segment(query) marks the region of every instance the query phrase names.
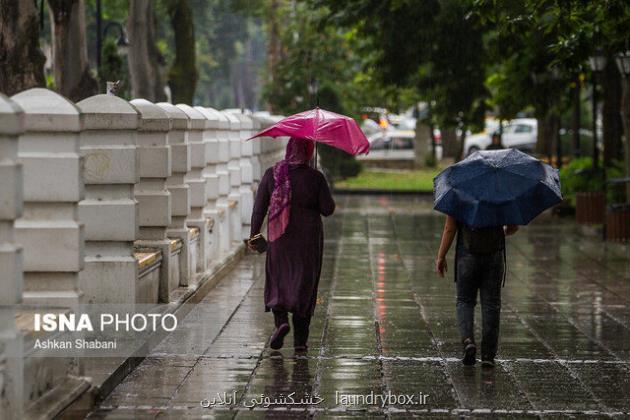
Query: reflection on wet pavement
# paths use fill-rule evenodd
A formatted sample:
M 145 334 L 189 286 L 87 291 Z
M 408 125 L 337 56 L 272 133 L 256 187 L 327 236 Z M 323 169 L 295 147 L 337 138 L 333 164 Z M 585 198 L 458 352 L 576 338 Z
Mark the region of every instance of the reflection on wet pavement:
M 444 218 L 432 211 L 427 198 L 339 196 L 337 214 L 326 221 L 326 250 L 317 309 L 312 324 L 308 355 L 293 355 L 291 334 L 280 352 L 270 350 L 266 342 L 273 329 L 272 315 L 263 313 L 264 257 L 250 255 L 196 306 L 172 333 L 100 405 L 91 418 L 327 418 L 391 418 L 428 417 L 435 418 L 493 416 L 497 418 L 580 417 L 630 416 L 630 254 L 624 247 L 607 245 L 595 238 L 580 236 L 569 221 L 541 219 L 508 240 L 508 280 L 503 295 L 500 350 L 495 370 L 460 365 L 460 345 L 456 328 L 452 279 L 438 279 L 433 273 L 433 260 Z

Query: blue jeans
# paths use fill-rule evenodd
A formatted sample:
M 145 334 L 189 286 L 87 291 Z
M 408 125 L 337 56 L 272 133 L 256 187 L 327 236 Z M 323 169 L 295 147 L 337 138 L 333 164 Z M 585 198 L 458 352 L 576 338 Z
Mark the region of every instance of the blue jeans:
M 456 272 L 456 280 L 457 298 L 456 311 L 458 326 L 462 340 L 471 339 L 474 343 L 474 310 L 476 303 L 478 290 L 480 295 L 482 308 L 482 336 L 481 353 L 482 359 L 494 359 L 497 352 L 499 332 L 502 282 L 505 268 L 503 251 L 490 254 L 470 254 L 463 245 L 457 249 Z

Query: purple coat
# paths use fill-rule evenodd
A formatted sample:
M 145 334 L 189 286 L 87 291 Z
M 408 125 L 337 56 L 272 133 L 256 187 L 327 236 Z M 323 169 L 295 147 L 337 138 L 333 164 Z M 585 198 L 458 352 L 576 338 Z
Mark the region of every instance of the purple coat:
M 303 316 L 312 316 L 315 307 L 322 262 L 323 248 L 323 227 L 320 215 L 329 216 L 334 212 L 335 204 L 324 176 L 318 171 L 306 165 L 290 165 L 289 172 L 291 187 L 291 210 L 289 222 L 284 234 L 275 241 L 268 244 L 266 260 L 266 278 L 264 296 L 266 312 L 272 309 L 288 311 Z M 274 186 L 273 168 L 269 168 L 265 173 L 259 186 L 254 205 L 251 224 L 251 236 L 259 233 L 268 210 L 270 199 Z

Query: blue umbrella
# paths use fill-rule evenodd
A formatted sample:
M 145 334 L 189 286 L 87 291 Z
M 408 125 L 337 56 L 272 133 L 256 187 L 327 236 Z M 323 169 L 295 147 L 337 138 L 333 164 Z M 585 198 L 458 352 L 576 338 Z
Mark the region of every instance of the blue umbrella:
M 434 208 L 472 227 L 481 227 L 511 225 L 526 225 L 539 214 L 562 200 L 558 171 L 550 166 L 529 155 L 514 149 L 478 151 L 462 161 L 444 170 L 434 178 Z

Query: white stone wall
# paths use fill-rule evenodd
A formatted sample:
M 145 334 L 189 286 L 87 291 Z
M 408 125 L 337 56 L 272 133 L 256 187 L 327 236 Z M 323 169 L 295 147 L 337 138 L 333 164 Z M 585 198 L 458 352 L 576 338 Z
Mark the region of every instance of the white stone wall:
M 24 264 L 24 284 L 23 299 L 25 303 L 42 303 L 73 307 L 81 302 L 82 294 L 79 288 L 79 272 L 84 268 L 84 230 L 78 216 L 78 203 L 83 199 L 84 183 L 79 145 L 79 134 L 82 129 L 82 117 L 78 107 L 63 97 L 47 89 L 35 88 L 17 94 L 11 98 L 23 108 L 25 120 L 25 131 L 19 138 L 18 156 L 23 167 L 24 210 L 22 216 L 15 223 L 17 240 L 23 248 Z
M 230 213 L 230 229 L 232 241 L 240 241 L 243 237 L 241 210 L 243 203 L 243 197 L 241 193 L 242 175 L 242 169 L 240 164 L 241 154 L 241 142 L 240 138 L 241 122 L 233 113 L 223 111 L 222 113 L 229 122 L 229 129 L 228 133 L 229 143 L 229 152 L 228 169 L 230 184 L 230 189 L 228 199 L 232 210 Z M 244 236 L 247 237 L 248 233 Z
M 215 227 L 216 233 L 213 245 L 213 258 L 219 260 L 229 253 L 232 248 L 231 215 L 233 208 L 229 203 L 230 185 L 230 175 L 228 170 L 229 154 L 229 122 L 223 114 L 212 108 L 206 107 L 199 107 L 209 121 L 209 125 L 204 133 L 204 138 L 208 146 L 208 167 L 206 172 L 208 183 L 208 210 L 207 214 L 215 219 Z
M 138 234 L 138 207 L 134 195 L 134 185 L 139 182 L 138 157 L 136 148 L 139 114 L 133 106 L 124 100 L 112 95 L 95 95 L 76 104 L 84 117 L 84 129 L 81 134 L 81 153 L 84 165 L 85 198 L 79 204 L 79 217 L 85 228 L 85 267 L 80 273 L 80 288 L 84 294 L 84 303 L 136 303 L 136 280 L 138 269 L 133 246 Z
M 84 301 L 80 286 L 79 274 L 83 270 L 85 253 L 84 226 L 79 219 L 79 203 L 84 197 L 84 174 L 80 148 L 80 136 L 83 126 L 83 115 L 76 106 L 65 98 L 49 90 L 37 88 L 19 93 L 11 98 L 24 110 L 24 131 L 18 138 L 18 159 L 22 166 L 21 186 L 23 191 L 24 205 L 21 217 L 15 221 L 15 240 L 23 249 L 23 284 L 21 299 L 23 303 L 36 307 L 62 306 L 71 310 Z M 22 401 L 24 411 L 43 396 L 63 387 L 70 377 L 79 374 L 77 357 L 62 358 L 23 358 Z M 28 313 L 17 309 L 16 317 L 25 348 L 31 348 L 34 337 Z M 24 413 L 24 417 L 30 417 L 29 413 Z
M 71 307 L 78 303 L 144 303 L 168 301 L 177 288 L 195 287 L 196 279 L 242 246 L 242 240 L 247 238 L 256 188 L 264 170 L 283 157 L 286 139 L 248 139 L 253 133 L 278 121 L 279 117 L 261 114 L 253 115 L 236 110 L 218 111 L 212 108 L 164 103 L 155 104 L 139 98 L 129 102 L 115 96 L 97 95 L 75 104 L 47 89 L 32 89 L 14 96 L 15 103 L 23 108 L 24 131 L 17 139 L 19 159 L 23 165 L 23 180 L 12 179 L 4 185 L 20 183 L 24 192 L 24 213 L 14 222 L 16 242 L 23 248 L 23 290 L 21 298 L 30 303 L 39 301 Z M 158 280 L 143 278 L 146 268 L 141 261 L 151 252 L 160 254 Z
M 251 161 L 252 167 L 252 171 L 254 190 L 256 191 L 259 183 L 262 177 L 262 170 L 260 157 L 262 152 L 262 145 L 260 140 L 256 139 L 254 139 L 247 141 L 251 144 L 253 157 Z M 259 132 L 263 127 L 261 120 L 253 115 L 250 116 L 252 122 L 253 128 L 252 132 L 255 133 Z
M 187 286 L 194 276 L 194 272 L 191 266 L 190 246 L 191 234 L 187 225 L 187 220 L 191 213 L 191 198 L 190 187 L 186 180 L 191 174 L 191 150 L 188 137 L 191 126 L 191 121 L 185 112 L 179 108 L 169 103 L 157 103 L 163 109 L 171 120 L 171 129 L 168 135 L 168 140 L 172 153 L 172 173 L 166 182 L 167 188 L 171 194 L 172 219 L 166 233 L 169 238 L 175 238 L 181 240 L 181 251 L 179 255 L 179 286 Z
M 240 166 L 241 181 L 239 189 L 239 193 L 241 197 L 241 209 L 240 213 L 242 229 L 241 234 L 243 239 L 248 238 L 249 234 L 251 220 L 251 216 L 254 199 L 254 183 L 253 166 L 252 162 L 254 159 L 254 143 L 246 140 L 253 135 L 253 120 L 248 116 L 242 113 L 232 111 L 232 115 L 239 120 L 238 143 L 236 144 L 240 149 L 239 168 Z
M 21 216 L 23 207 L 22 188 L 22 168 L 18 160 L 18 136 L 23 133 L 24 117 L 22 109 L 14 102 L 0 93 L 0 180 L 0 251 L 0 265 L 2 272 L 0 276 L 0 305 L 5 309 L 0 309 L 0 419 L 22 419 L 23 362 L 21 358 L 13 357 L 21 352 L 22 339 L 17 330 L 13 311 L 7 309 L 22 301 L 23 272 L 22 265 L 22 249 L 16 239 L 14 228 L 14 221 Z
M 212 108 L 205 108 L 210 112 L 217 116 L 219 120 L 218 128 L 216 134 L 218 146 L 217 153 L 217 173 L 219 176 L 219 197 L 217 201 L 217 208 L 223 216 L 222 221 L 222 233 L 219 239 L 219 249 L 221 255 L 228 253 L 232 245 L 233 239 L 231 226 L 232 214 L 235 210 L 235 206 L 238 205 L 238 201 L 230 200 L 231 184 L 231 179 L 229 170 L 230 152 L 230 122 L 224 114 Z
M 207 120 L 202 113 L 187 104 L 180 104 L 176 105 L 190 118 L 190 127 L 188 131 L 188 142 L 190 146 L 191 168 L 185 177 L 185 181 L 190 187 L 190 213 L 185 224 L 190 228 L 196 228 L 198 232 L 198 255 L 191 251 L 191 276 L 193 281 L 195 273 L 202 273 L 207 269 L 210 253 L 212 225 L 203 214 L 203 209 L 207 202 L 206 180 L 202 176 L 207 164 L 207 155 L 203 135 Z M 193 258 L 196 264 L 192 264 Z
M 280 138 L 272 139 L 268 137 L 262 137 L 251 140 L 258 144 L 254 147 L 259 147 L 260 151 L 258 159 L 260 166 L 260 178 L 264 174 L 266 170 L 279 160 L 283 159 L 286 145 L 288 141 L 288 138 Z M 252 117 L 260 126 L 259 131 L 264 129 L 272 125 L 281 120 L 282 117 L 278 116 L 271 116 L 266 113 L 255 113 Z
M 263 171 L 284 155 L 284 140 L 259 139 L 245 142 L 254 132 L 278 120 L 268 116 L 253 116 L 235 110 L 221 111 L 212 108 L 134 100 L 129 102 L 115 96 L 95 95 L 76 104 L 49 90 L 37 88 L 22 92 L 10 99 L 0 95 L 0 268 L 1 305 L 14 305 L 18 314 L 0 312 L 0 418 L 20 419 L 31 415 L 27 407 L 41 407 L 43 396 L 62 389 L 67 379 L 81 376 L 80 365 L 74 358 L 24 359 L 7 356 L 18 353 L 34 339 L 28 321 L 30 314 L 17 303 L 57 305 L 71 309 L 81 303 L 131 304 L 169 302 L 191 294 L 212 273 L 244 247 L 243 241 L 248 235 L 255 190 Z
M 205 181 L 206 195 L 206 201 L 203 208 L 203 215 L 212 227 L 210 235 L 208 239 L 208 246 L 206 257 L 209 261 L 217 261 L 221 253 L 220 246 L 221 238 L 230 233 L 225 230 L 225 213 L 219 210 L 218 206 L 221 177 L 218 170 L 219 158 L 219 153 L 218 130 L 220 122 L 219 116 L 205 108 L 200 106 L 195 108 L 205 119 L 203 134 L 204 156 L 205 166 L 202 172 L 203 177 Z

